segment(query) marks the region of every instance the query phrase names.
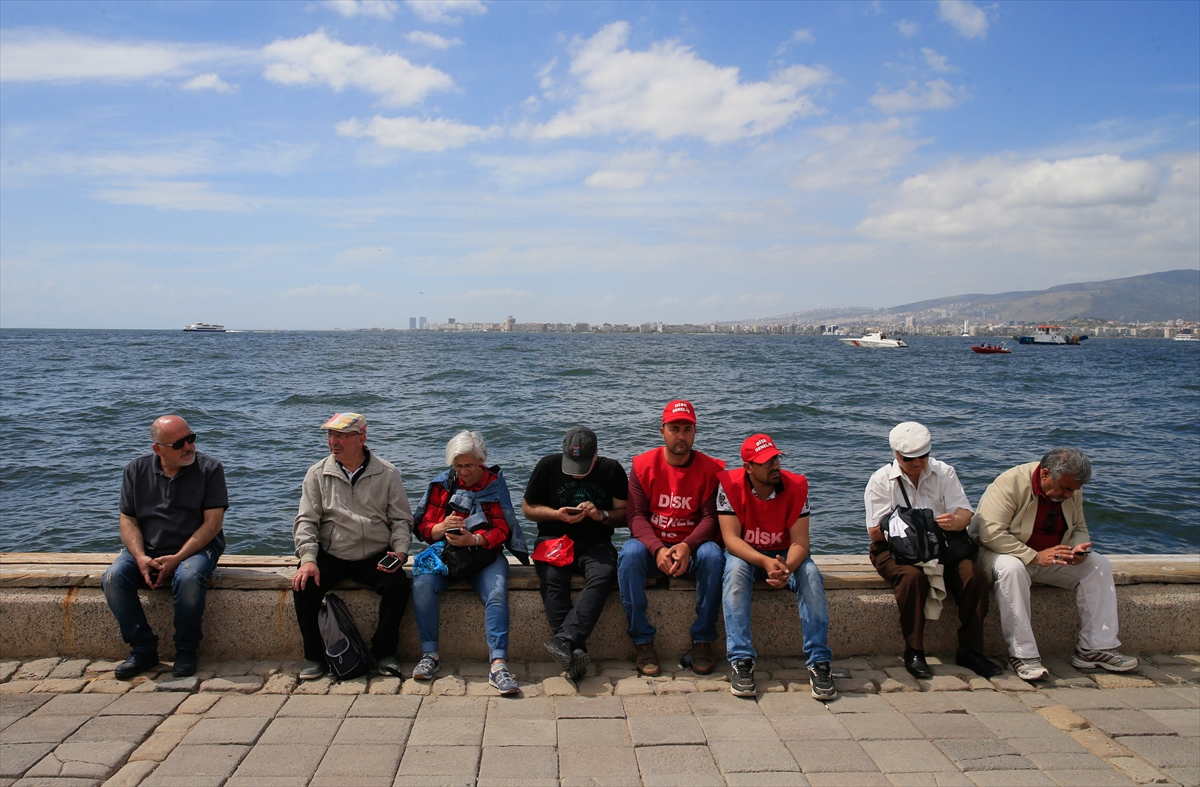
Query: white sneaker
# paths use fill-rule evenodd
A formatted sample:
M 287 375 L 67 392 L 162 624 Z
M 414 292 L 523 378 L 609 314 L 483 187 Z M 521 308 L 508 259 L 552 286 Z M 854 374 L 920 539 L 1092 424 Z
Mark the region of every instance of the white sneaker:
M 1021 680 L 1030 681 L 1044 678 L 1049 674 L 1047 669 L 1042 665 L 1039 658 L 1026 659 L 1022 659 L 1015 657 L 1010 657 L 1009 662 L 1011 666 Z
M 1081 669 L 1100 668 L 1115 672 L 1126 672 L 1136 669 L 1139 663 L 1137 658 L 1122 654 L 1115 650 L 1094 650 L 1086 651 L 1076 648 L 1071 662 L 1073 667 Z

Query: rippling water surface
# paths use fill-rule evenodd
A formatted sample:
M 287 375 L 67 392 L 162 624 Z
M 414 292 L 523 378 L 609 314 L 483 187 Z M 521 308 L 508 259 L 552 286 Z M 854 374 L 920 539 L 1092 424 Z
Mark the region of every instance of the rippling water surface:
M 661 443 L 657 420 L 664 402 L 678 396 L 693 400 L 700 418 L 696 448 L 728 461 L 736 459 L 741 439 L 756 431 L 769 432 L 788 455 L 783 466 L 809 476 L 812 492 L 814 550 L 823 553 L 865 552 L 862 490 L 870 474 L 890 458 L 886 435 L 899 420 L 920 420 L 933 431 L 933 455 L 955 466 L 974 504 L 996 474 L 1060 444 L 1079 446 L 1093 458 L 1096 475 L 1085 491 L 1088 522 L 1099 549 L 1113 553 L 1198 551 L 1200 488 L 1200 345 L 1158 340 L 1091 340 L 1081 347 L 1016 347 L 1009 356 L 975 356 L 967 339 L 912 337 L 908 351 L 852 349 L 829 338 L 780 336 L 539 335 L 324 332 L 194 334 L 172 331 L 0 331 L 0 550 L 103 551 L 118 549 L 117 505 L 123 464 L 149 449 L 148 425 L 160 413 L 181 413 L 199 435 L 199 448 L 224 462 L 232 501 L 225 527 L 230 553 L 288 553 L 302 474 L 327 453 L 320 424 L 336 410 L 357 410 L 368 416 L 370 447 L 400 468 L 413 504 L 429 478 L 441 469 L 444 443 L 458 428 L 480 429 L 488 439 L 491 461 L 502 464 L 517 502 L 537 458 L 560 449 L 563 433 L 576 423 L 598 432 L 602 454 L 622 460 Z

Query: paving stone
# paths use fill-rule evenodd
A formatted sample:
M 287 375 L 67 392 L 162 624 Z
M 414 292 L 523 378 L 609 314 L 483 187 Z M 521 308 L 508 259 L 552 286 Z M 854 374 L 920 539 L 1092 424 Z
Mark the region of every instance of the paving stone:
M 900 712 L 905 714 L 922 713 L 961 713 L 965 707 L 957 701 L 955 694 L 929 693 L 909 693 L 892 695 L 886 698 L 887 703 Z
M 1055 787 L 1053 782 L 1046 776 L 1037 771 L 991 771 L 973 772 L 967 775 L 978 787 Z
M 415 777 L 426 781 L 417 783 L 421 784 L 446 781 L 430 778 L 446 776 L 466 778 L 468 784 L 474 784 L 482 749 L 476 747 L 462 746 L 438 746 L 410 745 L 404 750 L 397 775 L 397 783 L 400 784 L 400 777 Z M 365 747 L 342 747 L 349 749 L 360 749 Z M 356 773 L 346 773 L 352 777 Z
M 905 773 L 887 774 L 887 778 L 893 787 L 976 787 L 966 775 L 956 772 L 928 773 L 923 772 Z
M 988 757 L 970 760 L 966 760 L 956 763 L 966 772 L 989 771 L 1012 771 L 1027 770 L 1036 771 L 1035 767 L 1030 761 L 1019 755 L 1000 755 L 993 757 Z
M 1089 677 L 1102 689 L 1136 688 L 1140 687 L 1151 688 L 1155 687 L 1154 681 L 1136 674 L 1130 673 L 1121 674 L 1104 672 L 1100 672 Z
M 695 685 L 698 692 L 729 691 L 729 683 L 726 681 L 722 681 L 711 679 L 697 679 Z
M 94 693 L 116 695 L 124 694 L 130 690 L 130 684 L 124 681 L 98 679 L 90 682 L 83 688 L 83 693 L 87 694 Z
M 1060 787 L 1130 787 L 1135 784 L 1127 778 L 1108 767 L 1106 770 L 1048 770 L 1043 773 Z
M 421 700 L 417 698 L 394 695 L 365 695 L 356 698 L 346 714 L 347 718 L 358 717 L 415 718 L 421 705 Z
M 821 742 L 820 746 L 814 746 L 805 741 L 787 741 L 786 745 L 806 775 L 814 773 L 839 773 L 878 772 L 877 766 L 857 741 L 830 740 Z
M 881 682 L 880 681 L 879 688 L 880 693 L 887 694 L 909 692 L 919 692 L 920 688 L 916 681 L 909 676 L 905 676 L 908 678 L 902 677 L 889 677 Z
M 397 677 L 387 675 L 385 676 L 374 676 L 369 679 L 368 694 L 375 695 L 395 695 L 399 693 L 403 681 Z
M 1076 731 L 1069 734 L 1070 738 L 1103 759 L 1109 759 L 1114 757 L 1133 756 L 1133 752 L 1121 744 L 1110 738 L 1099 729 L 1088 729 Z
M 558 742 L 559 747 L 628 746 L 632 745 L 625 719 L 600 719 L 586 718 L 574 719 L 568 718 L 557 720 Z
M 163 720 L 155 730 L 155 733 L 172 732 L 186 732 L 192 728 L 202 717 L 195 715 L 184 715 L 176 714 Z
M 204 718 L 185 735 L 180 747 L 226 745 L 253 745 L 271 720 L 267 718 L 226 718 L 214 719 Z
M 485 748 L 504 746 L 548 746 L 553 747 L 557 745 L 557 725 L 553 719 L 509 718 L 501 720 L 492 720 L 484 727 L 483 744 Z
M 164 761 L 185 737 L 186 732 L 160 732 L 149 736 L 130 756 L 130 761 L 150 761 L 158 763 Z
M 555 700 L 555 711 L 558 719 L 581 718 L 624 718 L 626 713 L 625 706 L 621 700 L 615 697 L 598 697 L 596 698 L 562 698 Z
M 147 738 L 162 721 L 162 717 L 154 716 L 111 716 L 93 718 L 81 727 L 67 740 L 72 743 L 89 742 L 123 742 L 137 745 Z
M 187 698 L 177 707 L 176 714 L 202 714 L 208 711 L 223 698 L 216 695 L 195 695 Z
M 597 747 L 588 748 L 558 748 L 559 774 L 562 787 L 641 787 L 642 782 L 636 756 L 632 747 Z
M 667 745 L 706 745 L 708 741 L 704 730 L 696 718 L 689 715 L 676 717 L 653 716 L 635 717 L 628 720 L 629 734 L 635 747 Z
M 729 773 L 724 774 L 726 783 L 730 787 L 809 787 L 810 783 L 805 776 L 798 771 L 788 772 Z
M 525 698 L 515 701 L 505 698 L 496 698 L 489 701 L 486 707 L 486 717 L 489 723 L 509 719 L 543 719 L 552 720 L 556 719 L 555 700 L 548 698 Z
M 818 716 L 827 717 L 831 715 L 829 706 L 824 702 L 819 701 L 809 696 L 792 693 L 765 695 L 758 698 L 757 703 L 760 711 L 771 719 L 784 716 Z
M 988 737 L 972 738 L 937 739 L 932 742 L 947 758 L 955 763 L 961 769 L 964 763 L 1017 754 L 1017 750 L 1005 742 L 989 735 Z
M 1023 680 L 1012 673 L 1005 673 L 990 679 L 996 689 L 1003 691 L 1020 692 L 1033 691 L 1037 690 L 1035 686 Z
M 23 663 L 13 676 L 12 680 L 26 680 L 41 681 L 48 677 L 51 671 L 63 661 L 57 657 L 51 657 L 27 661 Z
M 1061 753 L 1068 754 L 1085 753 L 1089 750 L 1072 738 L 1064 734 L 1060 733 L 1056 735 L 1033 738 L 1022 738 L 1010 739 L 1006 742 L 1022 755 L 1048 753 Z
M 34 766 L 26 773 L 26 777 L 52 777 L 106 779 L 120 767 L 134 748 L 133 744 L 104 742 L 105 743 L 63 743 Z
M 542 692 L 545 696 L 554 697 L 570 697 L 578 694 L 576 686 L 572 681 L 560 676 L 548 677 L 542 681 Z
M 424 746 L 444 746 L 448 745 L 474 747 L 481 747 L 484 728 L 484 720 L 482 716 L 449 717 L 428 715 L 420 713 L 411 729 L 408 741 L 409 745 Z
M 725 783 L 708 749 L 700 746 L 659 746 L 637 748 L 635 752 L 644 784 L 648 787 L 662 787 L 679 785 L 725 787 Z
M 1193 708 L 1184 709 L 1146 710 L 1145 713 L 1183 737 L 1200 738 L 1200 712 Z
M 875 683 L 869 679 L 863 678 L 858 678 L 842 679 L 834 679 L 835 687 L 840 694 L 856 693 L 875 694 L 879 691 Z
M 852 736 L 858 740 L 881 740 L 920 739 L 924 737 L 905 716 L 889 708 L 888 712 L 840 714 L 838 719 Z
M 423 701 L 418 714 L 418 718 L 476 718 L 482 721 L 486 717 L 491 699 L 479 697 L 435 697 Z M 510 700 L 518 703 L 522 700 Z
M 1176 686 L 1162 687 L 1167 691 L 1180 697 L 1189 702 L 1194 707 L 1200 707 L 1200 686 Z
M 286 698 L 272 695 L 242 696 L 238 695 L 223 696 L 222 698 L 204 714 L 208 718 L 244 718 L 248 717 L 265 718 L 274 717 L 285 703 Z
M 12 778 L 19 777 L 26 771 L 51 752 L 59 744 L 55 741 L 20 743 L 14 743 L 7 740 L 0 744 L 0 778 Z
M 1023 707 L 1035 710 L 1045 707 L 1049 707 L 1057 704 L 1051 697 L 1039 691 L 1032 691 L 1016 695 L 1018 701 Z
M 21 666 L 21 662 L 16 660 L 0 661 L 0 683 L 6 682 L 13 677 Z
M 47 676 L 50 679 L 71 679 L 83 677 L 86 669 L 90 662 L 86 659 L 76 659 L 62 662 L 52 669 Z
M 3 740 L 4 744 L 36 743 L 60 743 L 90 720 L 90 716 L 43 716 L 31 715 L 19 720 L 4 730 Z
M 407 696 L 428 696 L 432 694 L 432 686 L 426 682 L 414 680 L 409 680 L 404 682 L 401 688 L 401 694 Z
M 365 676 L 361 676 L 353 679 L 337 681 L 331 684 L 329 693 L 335 695 L 359 695 L 367 693 L 368 683 L 368 678 Z
M 692 716 L 691 706 L 686 696 L 678 695 L 665 697 L 651 696 L 634 696 L 622 698 L 621 702 L 626 718 L 640 718 L 670 716 Z
M 260 743 L 253 748 L 240 763 L 234 774 L 233 780 L 248 777 L 269 777 L 283 779 L 300 777 L 304 780 L 301 784 L 306 784 L 308 779 L 313 776 L 326 753 L 324 747 L 287 745 L 264 745 Z
M 877 695 L 852 695 L 842 697 L 835 701 L 827 703 L 826 707 L 835 714 L 868 713 L 882 713 L 895 712 L 891 705 L 881 697 Z
M 257 662 L 253 660 L 234 660 L 213 663 L 212 668 L 217 677 L 244 676 L 252 673 Z
M 254 693 L 261 689 L 265 682 L 262 676 L 252 675 L 240 675 L 242 676 L 218 677 L 203 681 L 200 686 L 200 692 L 230 693 L 234 692 L 248 694 Z
M 994 691 L 995 687 L 990 681 L 989 679 L 981 677 L 973 677 L 968 680 L 968 685 L 972 691 Z
M 1168 727 L 1142 711 L 1130 709 L 1116 710 L 1097 710 L 1087 709 L 1079 712 L 1092 726 L 1096 727 L 1112 737 L 1154 735 L 1171 735 L 1174 731 Z
M 727 741 L 709 742 L 708 747 L 720 771 L 727 773 L 798 772 L 799 767 L 785 745 L 777 740 L 741 741 Z
M 648 679 L 637 677 L 629 677 L 620 679 L 614 687 L 614 696 L 650 695 L 654 694 L 654 684 Z
M 1076 689 L 1049 689 L 1044 693 L 1057 703 L 1076 711 L 1084 709 L 1121 709 L 1129 707 L 1121 698 L 1120 693 L 1115 691 L 1103 691 Z
M 774 728 L 766 717 L 761 715 L 722 715 L 720 716 L 700 716 L 698 720 L 709 743 L 717 741 L 754 741 L 778 739 Z
M 658 695 L 680 695 L 693 693 L 697 691 L 695 684 L 693 682 L 685 680 L 674 680 L 672 681 L 655 683 L 655 693 Z M 763 690 L 765 682 L 759 680 L 759 690 Z
M 139 676 L 131 681 L 131 685 L 130 694 L 137 693 L 148 693 L 158 691 L 158 683 L 154 680 Z M 139 683 L 138 678 L 142 678 Z
M 880 770 L 886 773 L 915 772 L 957 772 L 956 766 L 928 741 L 920 740 L 870 740 L 861 742 L 862 747 L 874 761 Z
M 30 680 L 11 680 L 0 685 L 0 695 L 23 694 L 28 693 L 41 682 L 40 681 Z
M 48 678 L 41 681 L 32 689 L 32 693 L 61 693 L 65 694 L 81 692 L 88 682 L 86 679 L 56 679 Z
M 876 772 L 851 772 L 847 773 L 831 772 L 804 774 L 813 787 L 891 787 L 891 782 L 884 774 Z
M 1156 684 L 1183 684 L 1187 682 L 1185 678 L 1173 672 L 1150 664 L 1144 658 L 1135 672 L 1140 675 L 1149 679 Z
M 990 713 L 973 714 L 993 731 L 997 737 L 1004 739 L 1021 737 L 1025 738 L 1051 734 L 1057 731 L 1049 723 L 1036 714 L 1028 712 L 1018 713 Z
M 286 695 L 291 693 L 296 687 L 298 680 L 296 676 L 289 673 L 279 672 L 268 676 L 261 690 L 261 694 L 269 694 Z
M 196 691 L 200 687 L 201 679 L 195 676 L 188 677 L 171 677 L 157 681 L 155 690 L 162 692 L 185 692 L 190 693 Z
M 992 731 L 972 716 L 960 713 L 921 713 L 909 715 L 908 719 L 927 739 L 975 738 L 992 736 Z
M 139 761 L 127 763 L 104 783 L 103 787 L 136 787 L 152 773 L 158 766 L 158 762 L 146 761 Z
M 1038 709 L 1037 713 L 1058 729 L 1066 731 L 1082 729 L 1088 726 L 1087 720 L 1064 705 L 1054 705 Z
M 1200 765 L 1184 768 L 1179 768 L 1163 769 L 1166 774 L 1184 787 L 1200 787 Z
M 464 696 L 466 692 L 466 683 L 461 677 L 450 675 L 433 681 L 432 688 L 432 694 L 442 696 Z
M 205 777 L 213 777 L 211 784 L 219 784 L 230 776 L 244 757 L 251 750 L 249 746 L 198 745 L 177 747 L 168 757 L 142 784 L 146 787 L 178 787 L 182 784 L 199 782 Z
M 279 709 L 277 716 L 282 717 L 292 716 L 309 717 L 344 717 L 356 698 L 352 696 L 297 696 L 293 695 L 287 699 L 283 707 Z
M 295 686 L 293 690 L 293 695 L 327 695 L 332 684 L 332 680 L 327 676 L 315 680 L 299 681 Z
M 1123 702 L 1129 707 L 1141 710 L 1157 710 L 1194 708 L 1194 704 L 1186 700 L 1177 694 L 1159 687 L 1152 688 L 1126 688 L 1109 690 L 1104 693 L 1115 697 Z
M 51 715 L 94 715 L 114 701 L 115 697 L 97 694 L 88 695 L 80 694 L 54 696 L 51 700 L 37 708 L 34 714 L 38 716 Z
M 1105 770 L 1110 767 L 1106 761 L 1088 752 L 1071 754 L 1061 753 L 1037 753 L 1024 756 L 1043 772 L 1054 770 Z
M 177 693 L 149 693 L 147 694 L 127 694 L 119 697 L 100 711 L 100 716 L 117 715 L 142 715 L 165 716 L 174 712 L 188 697 Z
M 696 716 L 727 715 L 761 715 L 762 711 L 756 702 L 748 702 L 743 698 L 734 697 L 731 693 L 695 693 L 686 695 L 693 712 Z
M 331 744 L 342 721 L 336 718 L 316 718 L 290 717 L 273 719 L 258 739 L 257 745 L 291 745 L 326 748 Z
M 555 748 L 550 746 L 504 747 L 483 747 L 477 782 L 477 787 L 559 787 L 559 773 L 558 758 Z
M 922 679 L 917 681 L 922 691 L 928 692 L 931 691 L 970 691 L 970 686 L 966 681 L 954 675 L 936 675 L 931 679 Z
M 1159 768 L 1180 768 L 1196 765 L 1200 760 L 1200 747 L 1195 739 L 1190 740 L 1173 736 L 1153 736 L 1119 737 L 1117 741 Z
M 851 736 L 839 719 L 830 713 L 823 716 L 783 716 L 771 718 L 771 722 L 777 736 L 782 740 L 812 741 L 835 740 L 850 740 Z
M 612 680 L 607 677 L 587 677 L 579 681 L 577 685 L 578 694 L 584 696 L 607 696 L 612 695 L 614 686 Z

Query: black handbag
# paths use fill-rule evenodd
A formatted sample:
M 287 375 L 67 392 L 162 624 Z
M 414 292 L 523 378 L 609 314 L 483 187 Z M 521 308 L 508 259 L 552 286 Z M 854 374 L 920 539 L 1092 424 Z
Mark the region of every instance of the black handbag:
M 441 557 L 448 570 L 447 578 L 451 583 L 468 578 L 478 573 L 492 564 L 499 557 L 500 550 L 495 550 L 472 546 L 468 547 L 453 546 L 447 543 L 443 548 Z
M 964 560 L 973 560 L 978 552 L 978 546 L 965 529 L 960 531 L 943 531 L 944 545 L 941 562 L 945 565 L 952 566 Z
M 888 541 L 892 559 L 900 565 L 912 565 L 941 559 L 945 542 L 944 532 L 937 523 L 932 510 L 927 508 L 917 509 L 912 507 L 902 482 L 897 479 L 905 502 L 905 506 L 897 506 L 878 523 Z

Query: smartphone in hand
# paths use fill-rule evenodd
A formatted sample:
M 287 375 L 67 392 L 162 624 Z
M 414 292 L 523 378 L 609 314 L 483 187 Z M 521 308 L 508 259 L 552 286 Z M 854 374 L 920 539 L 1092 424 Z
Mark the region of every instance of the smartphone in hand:
M 447 534 L 452 534 L 458 536 L 464 535 L 464 529 L 456 527 L 454 528 L 449 528 L 444 532 Z
M 389 571 L 399 566 L 401 561 L 395 555 L 387 554 L 378 562 L 378 566 L 383 569 Z
M 574 515 L 582 513 L 581 509 L 574 507 L 565 507 L 563 510 L 569 515 Z

